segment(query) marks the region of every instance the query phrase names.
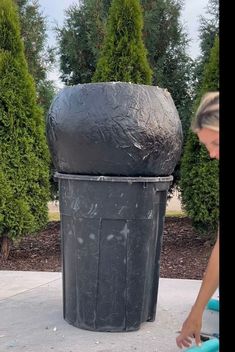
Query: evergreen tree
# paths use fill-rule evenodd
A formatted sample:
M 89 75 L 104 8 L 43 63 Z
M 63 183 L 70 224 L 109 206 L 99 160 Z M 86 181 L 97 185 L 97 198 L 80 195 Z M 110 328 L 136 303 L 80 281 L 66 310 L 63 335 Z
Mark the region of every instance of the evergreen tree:
M 102 50 L 92 82 L 118 81 L 147 84 L 151 84 L 152 74 L 150 67 L 147 60 L 147 52 L 144 46 L 142 39 L 143 19 L 139 0 L 113 0 L 110 9 L 107 25 L 107 32 Z
M 200 26 L 199 33 L 200 31 L 200 36 L 199 36 L 201 41 L 200 45 L 203 59 L 204 58 L 204 63 L 208 62 L 210 55 L 210 51 L 214 44 L 215 37 L 219 35 L 219 0 L 208 0 L 208 3 L 206 11 L 206 17 L 202 16 L 201 15 L 200 22 Z
M 37 103 L 43 108 L 45 119 L 51 103 L 57 91 L 53 82 L 47 79 L 47 73 L 51 68 L 55 60 L 54 49 L 49 47 L 47 44 L 47 24 L 46 17 L 42 14 L 38 0 L 14 0 L 18 6 L 22 40 L 23 38 L 25 56 L 28 64 L 28 68 L 36 84 L 37 98 Z M 51 199 L 58 198 L 58 185 L 55 181 L 54 183 L 52 162 L 51 161 L 50 179 Z
M 62 72 L 61 79 L 67 85 L 72 85 L 80 83 L 90 83 L 95 70 L 97 60 L 104 37 L 106 20 L 109 3 L 108 5 L 102 0 L 81 0 L 78 5 L 72 5 L 65 12 L 65 22 L 63 28 L 57 28 L 57 38 L 59 43 L 60 63 L 60 68 Z
M 24 44 L 24 49 L 29 71 L 33 78 L 36 84 L 38 102 L 43 108 L 46 115 L 51 102 L 56 93 L 56 89 L 54 86 L 53 82 L 47 79 L 47 73 L 51 68 L 55 60 L 55 49 L 48 46 L 47 43 L 47 23 L 45 17 L 40 10 L 40 6 L 38 0 L 15 0 L 15 1 L 19 8 L 21 34 Z
M 187 213 L 191 219 L 195 228 L 202 233 L 207 233 L 209 237 L 214 235 L 217 228 L 219 213 L 219 191 L 218 168 L 218 160 L 211 160 L 205 147 L 199 143 L 197 136 L 193 132 L 189 132 L 187 141 L 181 165 L 181 180 L 180 185 L 181 189 L 182 203 Z M 219 90 L 219 41 L 218 37 L 215 37 L 214 45 L 211 51 L 209 62 L 204 66 L 203 84 L 195 104 L 194 113 L 199 104 L 202 95 L 209 91 L 215 91 Z
M 182 27 L 180 20 L 180 16 L 182 9 L 184 3 L 180 0 L 142 0 L 142 4 L 144 12 L 144 41 L 149 54 L 148 57 L 153 73 L 153 84 L 167 89 L 171 94 L 177 108 L 181 120 L 185 140 L 190 123 L 192 103 L 193 99 L 192 84 L 192 72 L 194 65 L 193 60 L 187 55 L 186 51 L 188 43 L 188 38 Z
M 23 43 L 20 36 L 19 20 L 16 7 L 13 0 L 1 0 L 0 5 L 0 127 L 0 165 L 0 180 L 4 186 L 0 194 L 0 235 L 2 244 L 1 249 L 5 258 L 9 255 L 9 240 L 17 239 L 21 236 L 36 231 L 46 224 L 48 219 L 48 213 L 47 204 L 49 196 L 49 173 L 48 169 L 49 155 L 45 136 L 43 110 L 37 105 L 35 84 L 29 72 L 25 58 Z
M 197 59 L 196 58 L 196 63 L 194 75 L 194 81 L 196 82 L 195 89 L 197 95 L 200 95 L 200 91 L 202 84 L 205 64 L 208 63 L 210 57 L 210 53 L 215 41 L 215 37 L 219 35 L 219 0 L 208 0 L 208 4 L 206 9 L 205 16 L 201 16 L 200 21 L 200 26 L 199 33 L 201 53 Z
M 215 35 L 214 44 L 210 53 L 209 62 L 205 64 L 203 82 L 201 95 L 208 91 L 215 90 L 219 90 L 219 37 Z

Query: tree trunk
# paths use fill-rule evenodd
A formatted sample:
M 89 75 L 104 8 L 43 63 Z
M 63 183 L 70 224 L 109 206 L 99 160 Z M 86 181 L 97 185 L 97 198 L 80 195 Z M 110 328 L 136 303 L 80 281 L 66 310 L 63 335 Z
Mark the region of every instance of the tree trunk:
M 11 240 L 6 235 L 1 238 L 1 255 L 4 260 L 7 260 L 9 256 L 11 244 Z

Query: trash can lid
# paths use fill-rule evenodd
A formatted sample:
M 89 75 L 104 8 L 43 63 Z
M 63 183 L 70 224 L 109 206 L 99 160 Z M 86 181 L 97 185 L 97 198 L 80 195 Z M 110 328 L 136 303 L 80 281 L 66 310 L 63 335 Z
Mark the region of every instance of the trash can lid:
M 68 174 L 60 173 L 56 172 L 54 175 L 55 178 L 62 179 L 72 180 L 87 181 L 93 181 L 120 182 L 127 182 L 131 183 L 136 182 L 140 182 L 144 183 L 151 182 L 157 183 L 156 182 L 168 183 L 173 181 L 173 176 L 172 175 L 163 177 L 140 177 L 142 176 L 134 177 L 130 177 L 124 176 L 126 177 L 120 176 L 104 176 L 102 175 L 98 176 L 86 175 Z

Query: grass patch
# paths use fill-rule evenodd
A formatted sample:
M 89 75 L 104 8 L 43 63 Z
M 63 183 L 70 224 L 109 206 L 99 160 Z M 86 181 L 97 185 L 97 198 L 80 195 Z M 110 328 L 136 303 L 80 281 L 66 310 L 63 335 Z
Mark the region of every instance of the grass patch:
M 166 211 L 166 217 L 186 217 L 187 215 L 185 212 L 181 211 Z
M 185 212 L 181 211 L 166 211 L 166 217 L 185 217 L 188 215 Z M 49 217 L 49 221 L 60 221 L 60 214 L 57 212 L 49 212 L 48 217 Z
M 60 214 L 57 212 L 49 212 L 48 217 L 49 217 L 49 221 L 60 221 Z

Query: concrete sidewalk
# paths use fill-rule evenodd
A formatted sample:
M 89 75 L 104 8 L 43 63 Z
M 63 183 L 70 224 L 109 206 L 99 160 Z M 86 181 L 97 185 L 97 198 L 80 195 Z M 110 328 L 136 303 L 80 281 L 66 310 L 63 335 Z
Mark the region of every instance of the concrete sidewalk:
M 61 273 L 0 271 L 0 352 L 14 351 L 19 352 L 108 352 L 174 352 L 179 351 L 175 343 L 176 331 L 179 330 L 195 298 L 201 283 L 200 280 L 160 279 L 156 318 L 155 322 L 143 323 L 139 331 L 122 333 L 113 333 L 93 332 L 79 329 L 70 325 L 62 318 L 62 286 Z M 219 332 L 219 313 L 207 310 L 204 314 L 203 332 Z M 215 297 L 219 296 L 217 291 Z

